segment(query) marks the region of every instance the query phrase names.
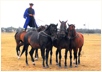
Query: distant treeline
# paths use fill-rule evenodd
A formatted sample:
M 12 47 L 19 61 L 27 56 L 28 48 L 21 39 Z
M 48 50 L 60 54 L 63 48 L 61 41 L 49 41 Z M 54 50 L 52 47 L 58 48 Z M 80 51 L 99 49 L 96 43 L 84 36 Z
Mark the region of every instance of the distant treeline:
M 86 33 L 100 33 L 101 35 L 101 29 L 76 29 L 77 32 Z
M 101 35 L 101 29 L 76 29 L 77 32 L 86 33 L 100 33 Z M 11 33 L 12 32 L 16 32 L 18 30 L 22 30 L 24 28 L 18 27 L 20 28 L 8 27 L 6 28 L 2 27 L 1 30 L 1 32 L 7 32 Z

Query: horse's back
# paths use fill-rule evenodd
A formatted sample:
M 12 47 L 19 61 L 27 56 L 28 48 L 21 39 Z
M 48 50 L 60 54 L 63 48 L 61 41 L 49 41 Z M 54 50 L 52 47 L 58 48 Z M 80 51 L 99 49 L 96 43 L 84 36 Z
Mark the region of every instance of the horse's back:
M 27 39 L 29 44 L 34 48 L 38 48 L 39 46 L 39 42 L 38 38 L 39 34 L 37 31 L 33 31 L 32 34 L 29 35 Z

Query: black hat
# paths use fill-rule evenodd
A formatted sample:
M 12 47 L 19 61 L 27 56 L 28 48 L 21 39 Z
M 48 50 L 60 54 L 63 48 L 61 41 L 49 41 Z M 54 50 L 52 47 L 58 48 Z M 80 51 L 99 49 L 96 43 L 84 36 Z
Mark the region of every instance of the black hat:
M 33 3 L 29 3 L 29 5 L 33 6 Z

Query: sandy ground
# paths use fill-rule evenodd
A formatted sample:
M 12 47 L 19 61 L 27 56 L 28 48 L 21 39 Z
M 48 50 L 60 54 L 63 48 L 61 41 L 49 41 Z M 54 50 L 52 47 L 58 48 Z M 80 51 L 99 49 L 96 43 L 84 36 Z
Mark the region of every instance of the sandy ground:
M 38 61 L 34 62 L 36 63 L 35 67 L 34 65 L 32 65 L 31 59 L 29 53 L 28 56 L 28 60 L 29 66 L 26 66 L 25 59 L 25 54 L 23 54 L 21 58 L 18 60 L 16 53 L 16 44 L 14 38 L 14 34 L 16 33 L 1 33 L 1 71 L 100 71 L 101 69 L 101 35 L 99 34 L 84 34 L 84 44 L 81 54 L 81 63 L 78 67 L 74 67 L 74 63 L 72 68 L 69 67 L 69 55 L 67 60 L 68 62 L 67 61 L 68 65 L 68 68 L 64 68 L 64 51 L 65 51 L 63 48 L 62 53 L 62 59 L 61 64 L 62 62 L 62 68 L 60 68 L 56 65 L 55 58 L 55 54 L 56 48 L 53 48 L 53 55 L 52 59 L 53 57 L 52 65 L 49 65 L 49 68 L 46 69 L 42 67 L 42 59 L 40 53 L 40 49 L 39 52 L 39 57 Z M 29 50 L 31 49 L 29 46 Z M 21 48 L 22 50 L 22 47 Z

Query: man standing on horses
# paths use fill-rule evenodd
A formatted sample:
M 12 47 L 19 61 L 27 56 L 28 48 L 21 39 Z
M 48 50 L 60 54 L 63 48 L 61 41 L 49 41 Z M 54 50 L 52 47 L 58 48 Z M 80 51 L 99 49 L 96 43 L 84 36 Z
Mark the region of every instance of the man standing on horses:
M 23 18 L 24 17 L 26 19 L 25 23 L 23 27 L 25 30 L 26 31 L 28 24 L 29 26 L 34 28 L 34 27 L 38 28 L 38 27 L 35 20 L 34 16 L 35 14 L 35 10 L 31 7 L 33 7 L 33 3 L 28 4 L 31 6 L 25 10 Z

